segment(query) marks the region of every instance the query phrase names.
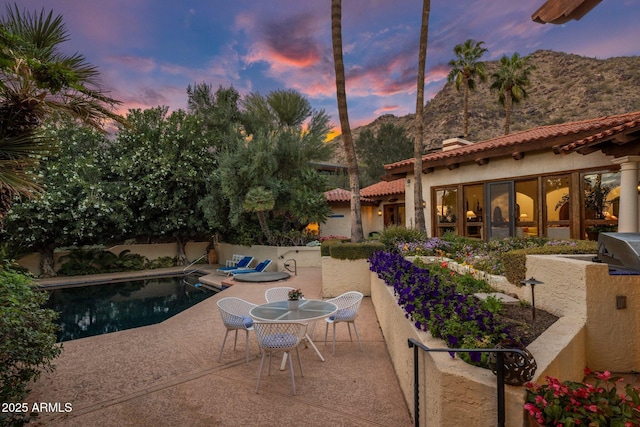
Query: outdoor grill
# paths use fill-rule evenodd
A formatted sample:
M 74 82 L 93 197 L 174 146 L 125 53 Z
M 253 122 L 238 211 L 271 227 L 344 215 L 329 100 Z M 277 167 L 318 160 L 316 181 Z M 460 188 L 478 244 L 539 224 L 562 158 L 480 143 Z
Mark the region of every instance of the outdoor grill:
M 631 272 L 640 273 L 640 233 L 627 233 L 603 232 L 598 235 L 598 252 L 593 261 L 602 262 L 609 264 L 610 269 L 619 270 L 625 270 Z

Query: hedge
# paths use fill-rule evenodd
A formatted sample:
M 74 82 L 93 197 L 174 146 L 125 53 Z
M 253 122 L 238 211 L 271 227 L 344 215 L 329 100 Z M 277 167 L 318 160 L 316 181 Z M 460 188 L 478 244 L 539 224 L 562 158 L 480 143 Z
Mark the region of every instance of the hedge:
M 372 242 L 356 243 L 337 241 L 332 241 L 329 243 L 324 241 L 321 248 L 321 252 L 323 256 L 330 256 L 337 259 L 347 259 L 351 260 L 362 259 L 368 259 L 377 251 L 382 251 L 385 247 L 381 242 Z

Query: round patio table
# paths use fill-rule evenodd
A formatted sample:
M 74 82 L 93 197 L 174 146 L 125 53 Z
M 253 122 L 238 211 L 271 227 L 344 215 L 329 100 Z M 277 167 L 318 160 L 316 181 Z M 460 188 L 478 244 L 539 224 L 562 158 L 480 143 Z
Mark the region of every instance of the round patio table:
M 288 301 L 277 301 L 264 304 L 255 307 L 250 310 L 250 316 L 259 321 L 280 322 L 307 322 L 314 321 L 329 317 L 338 311 L 338 307 L 333 303 L 321 300 L 310 300 L 304 299 L 299 301 L 299 305 L 297 309 L 289 309 Z M 322 361 L 326 360 L 317 348 L 307 333 L 305 333 L 305 339 L 314 349 Z

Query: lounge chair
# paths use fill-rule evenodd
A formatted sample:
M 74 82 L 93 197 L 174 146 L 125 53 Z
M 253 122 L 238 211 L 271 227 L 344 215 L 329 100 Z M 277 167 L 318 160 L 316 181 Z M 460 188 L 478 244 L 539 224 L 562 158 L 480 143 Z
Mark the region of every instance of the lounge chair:
M 269 267 L 272 262 L 270 259 L 265 259 L 264 261 L 260 263 L 254 268 L 253 269 L 249 268 L 243 268 L 232 270 L 227 273 L 228 275 L 232 275 L 252 273 L 256 273 L 263 272 Z
M 250 268 L 250 266 L 254 259 L 254 257 L 250 256 L 244 256 L 237 264 L 236 266 L 229 266 L 221 267 L 217 269 L 217 272 L 225 274 L 229 274 L 229 272 L 240 268 L 241 269 L 246 269 Z

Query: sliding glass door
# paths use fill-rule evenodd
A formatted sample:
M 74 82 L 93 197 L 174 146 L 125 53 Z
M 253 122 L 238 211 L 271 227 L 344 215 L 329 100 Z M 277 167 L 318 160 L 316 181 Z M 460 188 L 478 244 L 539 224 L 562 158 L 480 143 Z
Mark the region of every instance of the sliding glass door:
M 513 197 L 514 199 L 513 181 L 489 183 L 487 183 L 487 204 L 488 208 L 487 212 L 488 218 L 488 238 L 502 238 L 514 236 L 514 215 L 513 208 L 514 204 Z

